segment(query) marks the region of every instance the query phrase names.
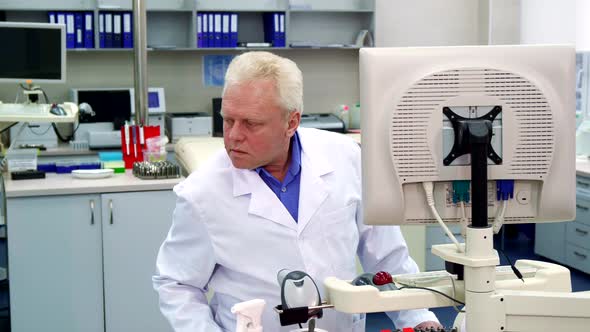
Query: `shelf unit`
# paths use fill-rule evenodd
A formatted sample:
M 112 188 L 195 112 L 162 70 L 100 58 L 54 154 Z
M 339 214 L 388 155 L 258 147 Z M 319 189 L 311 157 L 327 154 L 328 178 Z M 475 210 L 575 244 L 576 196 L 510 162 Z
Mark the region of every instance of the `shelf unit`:
M 374 31 L 374 0 L 252 0 L 248 1 L 228 0 L 147 0 L 147 45 L 156 47 L 160 46 L 171 47 L 184 51 L 196 50 L 196 41 L 197 27 L 196 20 L 198 12 L 229 12 L 238 13 L 238 42 L 264 42 L 263 23 L 263 14 L 267 12 L 284 12 L 287 46 L 292 42 L 308 42 L 320 45 L 353 45 L 360 30 Z M 48 0 L 38 0 L 27 2 L 20 0 L 4 0 L 0 8 L 0 17 L 7 21 L 48 22 L 47 11 L 79 11 L 92 12 L 94 16 L 94 47 L 99 48 L 98 13 L 103 12 L 131 11 L 133 6 L 131 0 L 65 0 L 58 3 Z M 252 48 L 203 48 L 209 51 L 215 51 L 232 49 L 242 51 Z M 290 49 L 286 48 L 263 48 L 267 50 L 282 49 Z M 90 49 L 71 49 L 73 51 L 88 50 Z M 348 49 L 357 49 L 353 47 L 342 47 Z M 114 49 L 103 49 L 110 51 Z

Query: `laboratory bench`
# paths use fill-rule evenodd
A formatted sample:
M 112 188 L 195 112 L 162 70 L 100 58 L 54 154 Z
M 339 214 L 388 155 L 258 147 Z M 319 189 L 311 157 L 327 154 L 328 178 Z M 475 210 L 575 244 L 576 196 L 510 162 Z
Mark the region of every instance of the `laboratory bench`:
M 582 159 L 578 158 L 576 161 L 576 217 L 574 221 L 570 222 L 544 223 L 536 225 L 535 236 L 535 246 L 534 250 L 536 254 L 550 259 L 559 263 L 590 274 L 590 161 L 586 158 Z
M 157 293 L 153 290 L 151 278 L 154 274 L 157 252 L 170 227 L 176 198 L 171 188 L 183 179 L 145 180 L 136 178 L 128 171 L 105 179 L 86 180 L 73 178 L 70 174 L 48 174 L 46 179 L 15 181 L 5 180 L 11 323 L 13 332 L 38 331 L 90 331 L 94 332 L 117 331 L 172 331 L 159 310 Z

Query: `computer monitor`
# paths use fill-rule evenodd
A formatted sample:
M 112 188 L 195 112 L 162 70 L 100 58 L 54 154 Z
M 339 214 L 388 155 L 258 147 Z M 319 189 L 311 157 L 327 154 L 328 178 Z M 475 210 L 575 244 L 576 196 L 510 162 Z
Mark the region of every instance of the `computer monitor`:
M 575 89 L 575 52 L 573 46 L 469 46 L 465 47 L 399 48 L 366 48 L 360 50 L 360 78 L 362 114 L 362 161 L 364 222 L 368 224 L 428 224 L 437 222 L 427 204 L 422 182 L 434 181 L 434 205 L 445 222 L 455 223 L 460 221 L 462 211 L 452 199 L 454 180 L 471 180 L 470 156 L 454 156 L 455 133 L 450 118 L 452 113 L 465 118 L 477 118 L 491 113 L 492 138 L 487 170 L 488 181 L 487 220 L 492 221 L 501 204 L 496 199 L 496 180 L 514 180 L 514 198 L 507 201 L 504 223 L 529 223 L 572 220 L 575 216 Z M 467 204 L 467 216 L 471 216 L 470 204 Z
M 28 79 L 35 83 L 64 83 L 66 79 L 66 46 L 65 27 L 61 25 L 41 23 L 0 22 L 0 44 L 2 48 L 0 55 L 0 82 L 8 82 L 25 83 Z

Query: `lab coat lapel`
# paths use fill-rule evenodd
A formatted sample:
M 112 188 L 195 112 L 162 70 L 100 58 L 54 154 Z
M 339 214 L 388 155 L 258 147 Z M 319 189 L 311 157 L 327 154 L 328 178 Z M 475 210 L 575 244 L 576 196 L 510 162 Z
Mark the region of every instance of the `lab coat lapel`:
M 238 169 L 232 167 L 233 169 L 233 182 L 234 188 L 233 193 L 235 197 L 251 193 L 248 213 L 267 219 L 297 231 L 297 225 L 288 211 L 264 181 L 260 177 L 256 172 L 250 170 Z
M 330 189 L 327 183 L 321 177 L 330 173 L 334 170 L 332 166 L 315 146 L 308 133 L 299 129 L 300 140 L 302 148 L 301 173 L 299 203 L 298 235 L 302 233 L 306 226 L 329 195 Z

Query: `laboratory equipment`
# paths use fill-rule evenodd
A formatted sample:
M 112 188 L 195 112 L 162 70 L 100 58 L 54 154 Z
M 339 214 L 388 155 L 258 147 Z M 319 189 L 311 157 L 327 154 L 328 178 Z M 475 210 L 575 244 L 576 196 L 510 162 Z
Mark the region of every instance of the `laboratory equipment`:
M 85 179 L 99 179 L 111 177 L 114 173 L 114 169 L 79 169 L 77 170 L 73 170 L 71 173 L 74 178 Z
M 212 136 L 213 123 L 212 125 L 213 117 L 205 113 L 180 113 L 176 114 L 166 114 L 166 129 L 171 141 L 175 144 L 181 137 L 194 136 Z
M 266 304 L 265 300 L 259 299 L 255 299 L 249 301 L 243 302 L 236 304 L 231 308 L 231 312 L 237 316 L 236 323 L 236 332 L 261 332 L 263 331 L 261 319 L 262 313 Z
M 32 84 L 45 83 L 64 83 L 66 76 L 65 27 L 58 25 L 38 23 L 0 22 L 0 42 L 4 45 L 10 45 L 3 49 L 3 60 L 0 64 L 0 82 L 13 82 L 19 84 L 26 98 L 25 102 L 19 103 L 18 94 L 15 103 L 0 103 L 0 132 L 6 129 L 18 122 L 73 122 L 77 116 L 78 108 L 74 105 L 50 105 L 42 89 Z M 45 104 L 39 103 L 40 96 L 45 97 Z
M 327 278 L 324 282 L 328 295 L 328 302 L 335 310 L 350 313 L 392 311 L 464 304 L 467 331 L 539 331 L 557 327 L 583 331 L 590 323 L 590 293 L 571 293 L 569 270 L 556 264 L 525 260 L 516 261 L 516 268 L 531 271 L 522 279 L 501 279 L 496 269 L 500 259 L 493 247 L 492 216 L 501 206 L 490 180 L 514 180 L 514 199 L 508 201 L 504 217 L 506 223 L 517 223 L 573 220 L 575 213 L 574 117 L 570 114 L 574 108 L 574 48 L 565 46 L 479 46 L 473 47 L 394 48 L 362 49 L 360 55 L 362 119 L 363 204 L 365 224 L 417 224 L 459 222 L 462 211 L 450 198 L 453 180 L 471 180 L 471 203 L 467 210 L 472 217 L 466 232 L 466 244 L 435 245 L 431 251 L 460 272 L 457 278 L 442 279 L 428 290 L 409 287 L 393 291 L 380 292 L 372 286 L 354 286 L 349 281 Z M 467 157 L 453 156 L 457 151 L 469 153 Z
M 300 126 L 306 128 L 314 128 L 343 133 L 346 131 L 346 127 L 344 121 L 333 114 L 325 113 L 319 113 L 315 114 L 302 114 L 301 117 Z
M 2 58 L 0 65 L 0 82 L 23 84 L 30 80 L 34 83 L 65 83 L 66 77 L 65 27 L 60 25 L 41 23 L 0 22 L 0 45 L 3 45 Z
M 90 117 L 84 117 L 80 119 L 80 125 L 75 134 L 75 140 L 88 142 L 90 148 L 106 148 L 121 147 L 121 133 L 119 129 L 124 126 L 126 122 L 130 122 L 132 117 L 135 113 L 135 92 L 133 88 L 78 88 L 70 90 L 70 99 L 77 104 L 86 103 L 90 105 L 95 115 Z M 159 126 L 161 135 L 163 135 L 165 127 L 165 123 L 164 118 L 166 110 L 164 88 L 150 88 L 148 94 L 148 113 L 150 125 Z
M 165 161 L 149 162 L 146 161 L 142 162 L 137 162 L 133 163 L 133 175 L 139 178 L 146 179 L 159 179 L 176 178 L 180 177 L 180 167 L 174 163 L 169 161 Z

